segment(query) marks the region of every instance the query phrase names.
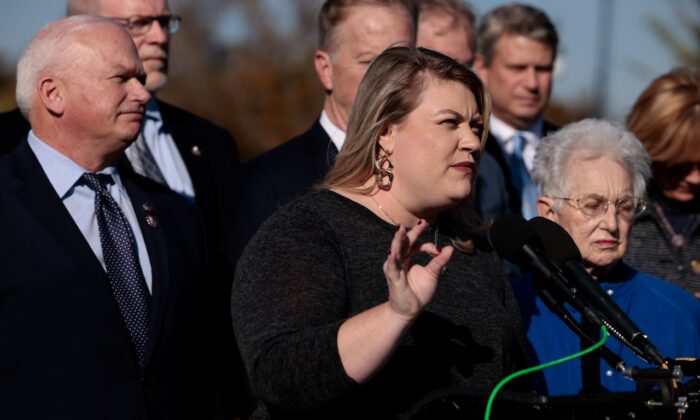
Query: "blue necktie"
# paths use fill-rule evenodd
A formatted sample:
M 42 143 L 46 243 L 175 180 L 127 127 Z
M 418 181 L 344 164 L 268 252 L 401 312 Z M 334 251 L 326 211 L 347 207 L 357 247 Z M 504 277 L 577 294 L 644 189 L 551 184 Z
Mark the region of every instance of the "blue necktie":
M 538 191 L 536 185 L 532 179 L 523 159 L 523 153 L 526 143 L 526 139 L 520 134 L 516 134 L 510 139 L 513 143 L 513 152 L 510 157 L 510 167 L 513 185 L 519 193 L 521 198 L 521 209 L 522 215 L 525 219 L 529 219 L 537 215 L 536 208 L 536 204 L 538 196 Z
M 85 185 L 95 192 L 95 211 L 106 270 L 113 294 L 130 335 L 140 366 L 144 366 L 144 361 L 148 338 L 151 298 L 138 259 L 135 240 L 130 225 L 116 202 L 105 186 L 114 182 L 110 175 L 84 173 L 81 179 Z

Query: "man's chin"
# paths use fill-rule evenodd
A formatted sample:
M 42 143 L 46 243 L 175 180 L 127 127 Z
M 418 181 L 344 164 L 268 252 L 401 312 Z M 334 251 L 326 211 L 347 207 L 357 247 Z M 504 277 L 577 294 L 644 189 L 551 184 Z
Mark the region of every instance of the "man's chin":
M 163 88 L 167 82 L 168 77 L 167 73 L 159 71 L 148 72 L 145 86 L 146 90 L 150 92 L 150 93 L 154 93 Z

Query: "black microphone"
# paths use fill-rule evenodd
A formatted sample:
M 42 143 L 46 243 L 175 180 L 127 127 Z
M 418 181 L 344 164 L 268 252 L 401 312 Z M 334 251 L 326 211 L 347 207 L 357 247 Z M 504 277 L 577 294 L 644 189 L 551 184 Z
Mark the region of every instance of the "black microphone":
M 556 293 L 565 299 L 597 325 L 603 324 L 598 316 L 582 298 L 563 275 L 561 270 L 547 257 L 539 236 L 533 227 L 529 225 L 525 219 L 518 215 L 505 215 L 498 218 L 494 223 L 490 231 L 491 242 L 499 256 L 519 265 L 533 270 L 546 285 L 553 288 Z
M 565 277 L 594 307 L 599 313 L 622 338 L 641 352 L 641 356 L 660 366 L 664 364 L 664 360 L 657 348 L 649 341 L 639 328 L 609 296 L 581 265 L 581 255 L 574 241 L 560 225 L 548 219 L 541 217 L 536 217 L 530 220 L 529 225 L 538 233 L 545 250 L 545 255 L 553 261 L 557 266 L 562 268 Z
M 557 296 L 563 296 L 572 306 L 589 319 L 596 325 L 600 326 L 602 322 L 589 303 L 584 301 L 581 296 L 577 296 L 560 271 L 545 255 L 545 251 L 538 234 L 522 217 L 515 215 L 505 215 L 496 220 L 490 231 L 491 241 L 498 254 L 502 257 L 516 264 L 532 268 L 540 275 L 536 283 L 540 297 L 548 308 L 564 322 L 575 334 L 593 344 L 597 343 L 592 337 L 588 336 L 563 306 L 559 300 L 549 289 L 553 287 Z M 610 366 L 621 372 L 625 372 L 625 364 L 622 359 L 606 347 L 601 347 L 601 355 Z

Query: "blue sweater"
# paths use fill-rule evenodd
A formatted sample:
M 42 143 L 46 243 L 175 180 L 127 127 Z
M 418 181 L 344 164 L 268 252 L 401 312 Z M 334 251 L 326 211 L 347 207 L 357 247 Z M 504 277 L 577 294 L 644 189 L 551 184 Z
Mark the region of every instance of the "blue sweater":
M 640 328 L 657 347 L 664 357 L 700 357 L 700 301 L 677 286 L 646 274 L 630 269 L 628 277 L 616 282 L 600 282 L 601 286 Z M 581 351 L 580 339 L 555 315 L 549 310 L 539 297 L 529 274 L 513 281 L 513 286 L 521 311 L 531 352 L 532 365 L 544 363 Z M 544 389 L 537 390 L 549 395 L 570 395 L 580 393 L 582 389 L 581 358 L 544 370 Z M 636 383 L 617 372 L 601 359 L 600 366 L 601 387 L 613 392 L 633 391 Z M 623 359 L 629 368 L 635 366 L 642 368 L 652 367 L 644 362 L 614 338 L 610 337 L 605 345 Z M 580 322 L 580 314 L 567 304 L 568 311 Z

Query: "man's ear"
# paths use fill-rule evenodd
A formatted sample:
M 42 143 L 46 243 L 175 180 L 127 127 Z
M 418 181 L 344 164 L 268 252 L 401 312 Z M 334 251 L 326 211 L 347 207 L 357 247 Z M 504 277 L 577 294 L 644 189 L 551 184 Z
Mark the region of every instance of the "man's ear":
M 546 218 L 551 220 L 555 222 L 557 221 L 557 214 L 555 210 L 555 204 L 554 199 L 547 197 L 539 196 L 536 205 L 538 215 Z
M 65 108 L 65 98 L 63 94 L 63 86 L 61 82 L 51 77 L 44 77 L 39 81 L 38 94 L 40 100 L 43 105 L 51 114 L 58 115 L 63 115 Z
M 383 129 L 379 137 L 378 142 L 379 146 L 385 151 L 387 155 L 392 155 L 395 145 L 395 141 L 396 127 L 394 124 L 390 124 L 384 129 Z
M 474 58 L 473 67 L 474 70 L 485 85 L 488 81 L 489 70 L 486 64 L 485 57 L 481 54 L 476 54 Z
M 333 69 L 330 55 L 328 52 L 321 50 L 316 50 L 314 54 L 314 63 L 316 72 L 319 79 L 326 92 L 331 92 L 333 89 Z

